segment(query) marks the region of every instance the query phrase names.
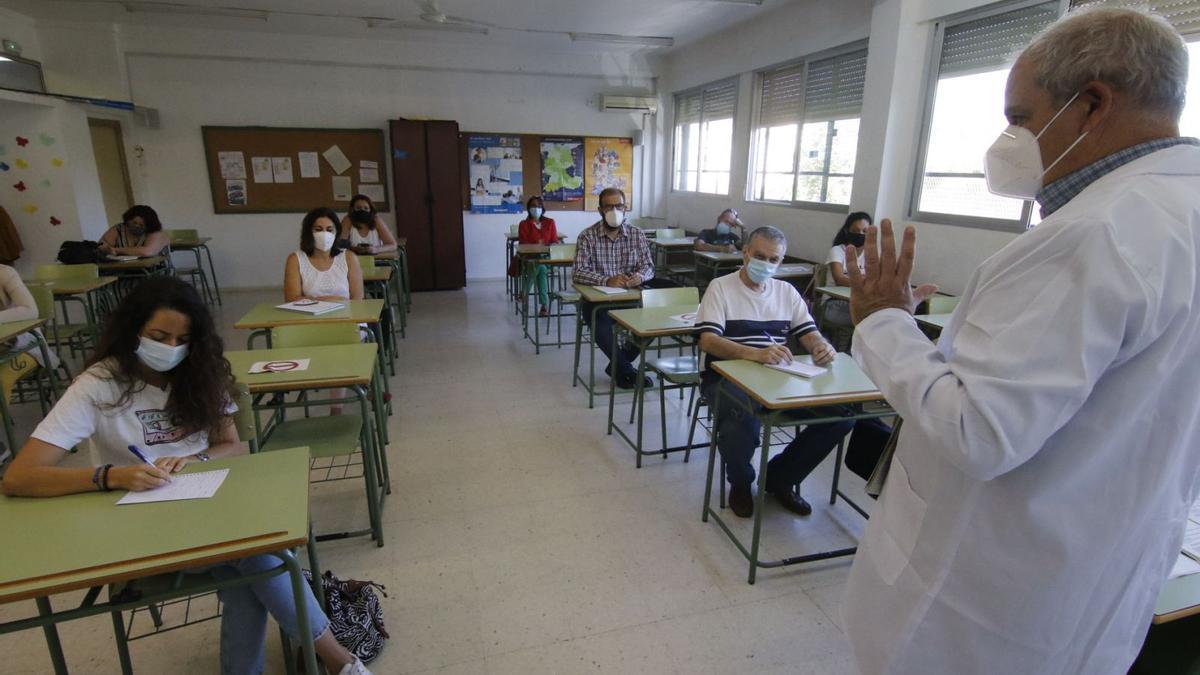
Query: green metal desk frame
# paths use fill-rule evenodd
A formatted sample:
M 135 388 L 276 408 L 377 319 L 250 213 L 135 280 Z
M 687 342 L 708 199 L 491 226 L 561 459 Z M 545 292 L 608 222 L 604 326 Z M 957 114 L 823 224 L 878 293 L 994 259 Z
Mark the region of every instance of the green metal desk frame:
M 584 284 L 574 283 L 574 287 L 581 295 L 581 303 L 586 301 L 592 304 L 590 325 L 594 327 L 599 311 L 606 309 L 615 309 L 638 306 L 640 302 L 640 289 L 617 295 L 607 296 Z M 595 386 L 595 358 L 596 342 L 594 330 L 590 331 L 588 380 L 584 381 L 579 374 L 579 370 L 584 322 L 580 319 L 576 324 L 576 332 L 573 364 L 572 385 L 582 384 L 588 393 L 589 409 L 594 408 Z

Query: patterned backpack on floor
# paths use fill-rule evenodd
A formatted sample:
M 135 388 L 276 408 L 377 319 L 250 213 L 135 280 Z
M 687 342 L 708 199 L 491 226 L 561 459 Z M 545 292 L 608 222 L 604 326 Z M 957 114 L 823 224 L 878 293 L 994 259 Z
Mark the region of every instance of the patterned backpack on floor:
M 320 577 L 328 607 L 327 613 L 331 624 L 330 628 L 339 643 L 364 663 L 368 663 L 379 655 L 386 639 L 390 637 L 385 627 L 382 608 L 375 587 L 386 597 L 385 587 L 370 581 L 342 580 L 327 571 Z M 304 570 L 305 577 L 311 584 L 311 572 Z

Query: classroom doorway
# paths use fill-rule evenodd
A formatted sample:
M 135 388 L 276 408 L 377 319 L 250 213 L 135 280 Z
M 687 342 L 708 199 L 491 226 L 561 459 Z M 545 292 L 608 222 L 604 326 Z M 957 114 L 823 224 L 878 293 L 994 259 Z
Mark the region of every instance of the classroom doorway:
M 133 205 L 133 199 L 120 122 L 112 120 L 88 118 L 89 127 L 108 225 L 119 223 L 124 212 Z

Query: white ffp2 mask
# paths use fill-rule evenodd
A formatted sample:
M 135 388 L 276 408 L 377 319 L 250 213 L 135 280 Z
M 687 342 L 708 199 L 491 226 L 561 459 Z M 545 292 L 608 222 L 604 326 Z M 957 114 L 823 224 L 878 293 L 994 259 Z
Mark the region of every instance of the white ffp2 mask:
M 1047 123 L 1037 135 L 1022 127 L 1010 124 L 986 152 L 984 161 L 985 177 L 988 190 L 993 194 L 1027 200 L 1034 199 L 1043 186 L 1043 176 L 1056 165 L 1080 142 L 1091 132 L 1084 132 L 1047 167 L 1043 167 L 1038 139 L 1078 97 L 1077 92 Z
M 612 228 L 620 227 L 623 223 L 625 218 L 625 212 L 618 209 L 613 209 L 604 213 L 604 220 L 607 225 Z
M 331 250 L 335 241 L 335 236 L 334 232 L 322 231 L 313 233 L 314 245 L 317 249 L 327 252 Z
M 188 344 L 182 344 L 174 346 L 167 345 L 143 336 L 139 336 L 139 345 L 135 353 L 141 362 L 148 367 L 158 372 L 168 372 L 178 366 L 188 355 Z

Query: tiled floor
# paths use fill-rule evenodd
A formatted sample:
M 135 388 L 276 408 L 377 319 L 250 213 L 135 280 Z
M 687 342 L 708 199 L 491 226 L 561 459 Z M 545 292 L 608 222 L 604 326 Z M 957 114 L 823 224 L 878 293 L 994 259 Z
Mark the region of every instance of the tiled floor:
M 849 563 L 847 558 L 800 568 L 761 570 L 756 585 L 746 584 L 746 562 L 714 524 L 700 522 L 708 450 L 698 450 L 686 465 L 680 455 L 649 459 L 636 470 L 632 450 L 605 432 L 606 407 L 587 408 L 586 392 L 570 386 L 571 348 L 551 348 L 536 357 L 503 297 L 503 284 L 486 281 L 456 292 L 418 294 L 392 386 L 395 398 L 389 452 L 393 490 L 384 510 L 386 546 L 380 549 L 363 538 L 321 544 L 322 564 L 340 575 L 377 581 L 388 587 L 384 607 L 392 638 L 372 668 L 375 673 L 687 673 L 776 672 L 833 674 L 854 672 L 845 638 L 838 627 L 838 606 Z M 763 531 L 765 558 L 850 545 L 864 521 L 845 504 L 827 505 L 832 458 L 803 487 L 817 512 L 798 519 L 769 504 Z M 135 642 L 131 647 L 136 670 L 143 673 L 216 673 L 218 628 L 214 622 Z M 98 617 L 60 627 L 72 673 L 118 673 L 108 617 Z M 319 531 L 367 522 L 360 482 L 315 488 L 313 510 Z M 50 667 L 39 631 L 0 636 L 4 673 L 47 673 Z M 217 320 L 227 328 L 254 302 L 274 299 L 275 293 L 229 293 Z M 684 403 L 673 398 L 668 410 L 672 443 L 685 439 Z M 283 672 L 277 640 L 271 630 L 268 672 Z M 647 405 L 647 438 L 657 438 L 657 405 Z M 0 609 L 0 620 L 32 611 L 32 602 Z M 37 406 L 24 406 L 20 434 L 29 433 Z M 243 348 L 246 334 L 226 329 L 229 348 Z M 861 495 L 861 481 L 852 476 L 842 480 L 851 495 Z M 0 547 L 36 545 L 31 542 L 2 542 Z M 748 534 L 748 520 L 736 524 Z

